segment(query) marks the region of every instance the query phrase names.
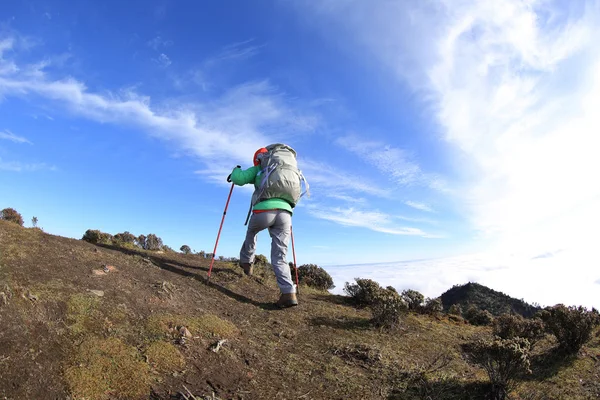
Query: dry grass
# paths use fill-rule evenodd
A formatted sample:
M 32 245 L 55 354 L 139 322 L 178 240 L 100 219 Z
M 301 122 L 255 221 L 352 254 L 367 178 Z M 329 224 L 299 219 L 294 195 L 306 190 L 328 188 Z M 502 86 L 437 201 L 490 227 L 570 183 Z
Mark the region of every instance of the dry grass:
M 178 337 L 181 326 L 187 328 L 193 336 L 215 337 L 222 338 L 230 338 L 239 334 L 239 329 L 232 323 L 222 319 L 212 314 L 206 314 L 199 316 L 189 316 L 169 314 L 151 315 L 146 324 L 146 330 L 151 338 L 157 338 Z

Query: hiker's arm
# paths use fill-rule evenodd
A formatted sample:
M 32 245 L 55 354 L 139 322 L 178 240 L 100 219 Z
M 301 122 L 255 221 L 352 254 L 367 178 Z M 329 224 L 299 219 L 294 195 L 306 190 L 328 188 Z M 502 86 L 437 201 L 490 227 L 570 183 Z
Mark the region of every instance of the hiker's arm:
M 254 183 L 257 174 L 260 169 L 258 166 L 254 166 L 245 170 L 235 167 L 230 176 L 231 182 L 239 186 L 244 185 L 250 183 Z

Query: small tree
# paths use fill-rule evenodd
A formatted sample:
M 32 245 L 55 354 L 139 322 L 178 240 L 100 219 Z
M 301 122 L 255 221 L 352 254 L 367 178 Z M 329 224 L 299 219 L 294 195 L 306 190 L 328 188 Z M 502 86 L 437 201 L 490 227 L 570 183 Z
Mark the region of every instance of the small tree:
M 180 251 L 184 254 L 190 254 L 191 250 L 191 248 L 187 245 L 183 245 L 180 247 Z
M 503 339 L 496 337 L 492 339 L 480 339 L 463 345 L 463 349 L 468 360 L 472 363 L 481 366 L 487 373 L 492 386 L 492 398 L 496 400 L 502 400 L 506 399 L 508 394 L 514 387 L 516 380 L 521 373 L 531 373 L 529 355 L 530 349 L 530 345 L 527 339 L 521 338 Z
M 113 237 L 113 241 L 115 245 L 134 245 L 137 239 L 134 235 L 127 231 L 124 231 L 126 232 L 115 234 Z
M 328 290 L 334 288 L 333 281 L 332 277 L 322 268 L 314 264 L 305 264 L 298 267 L 298 276 L 299 282 L 311 287 L 322 290 Z
M 38 218 L 34 216 L 33 218 L 32 216 L 32 225 L 35 229 L 37 227 L 38 219 Z
M 15 223 L 21 226 L 23 226 L 24 222 L 22 217 L 20 213 L 18 213 L 15 209 L 11 208 L 6 208 L 1 211 L 0 212 L 0 219 Z
M 205 251 L 202 250 L 197 253 L 201 258 L 206 258 L 206 254 Z
M 100 241 L 101 231 L 97 230 L 88 229 L 84 234 L 82 238 L 82 240 L 86 241 L 90 243 L 95 244 L 99 243 Z
M 355 278 L 356 284 L 351 284 L 346 281 L 343 291 L 352 298 L 357 306 L 362 307 L 367 306 L 373 303 L 375 297 L 380 290 L 383 290 L 379 284 L 371 279 L 367 279 Z
M 141 234 L 136 239 L 136 243 L 139 247 L 143 249 L 147 249 L 146 239 L 147 241 L 147 239 L 145 235 Z
M 600 316 L 597 310 L 593 308 L 590 312 L 583 306 L 575 307 L 566 307 L 562 303 L 552 307 L 548 307 L 540 312 L 540 317 L 544 322 L 548 332 L 553 334 L 558 340 L 560 350 L 570 354 L 575 354 L 591 337 L 593 331 L 596 326 L 600 325 Z
M 407 303 L 409 310 L 414 311 L 419 311 L 424 301 L 424 295 L 417 291 L 412 289 L 408 289 L 403 291 L 401 295 L 405 302 Z
M 146 238 L 146 250 L 157 251 L 162 249 L 163 245 L 162 239 L 156 235 L 151 233 Z

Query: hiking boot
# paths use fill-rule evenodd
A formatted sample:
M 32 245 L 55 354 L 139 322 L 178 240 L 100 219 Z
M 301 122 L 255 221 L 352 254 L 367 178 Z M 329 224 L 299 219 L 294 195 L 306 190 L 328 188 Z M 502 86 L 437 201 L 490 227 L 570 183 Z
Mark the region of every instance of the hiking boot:
M 279 308 L 287 308 L 295 306 L 299 305 L 298 304 L 297 297 L 295 293 L 291 293 L 287 294 L 282 294 L 276 304 Z
M 239 265 L 243 270 L 246 276 L 252 276 L 253 272 L 253 265 L 250 263 L 244 263 L 240 262 Z

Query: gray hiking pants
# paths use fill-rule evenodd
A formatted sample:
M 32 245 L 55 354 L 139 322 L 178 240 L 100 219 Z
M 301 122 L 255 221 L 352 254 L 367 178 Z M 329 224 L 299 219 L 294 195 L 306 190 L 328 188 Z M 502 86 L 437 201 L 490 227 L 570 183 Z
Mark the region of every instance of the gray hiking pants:
M 292 217 L 289 212 L 282 210 L 275 210 L 252 214 L 248 226 L 246 237 L 240 252 L 240 262 L 245 263 L 250 263 L 254 262 L 257 234 L 261 231 L 268 228 L 272 240 L 271 247 L 271 262 L 281 293 L 286 294 L 296 292 L 295 286 L 292 280 L 290 268 L 287 263 L 286 258 L 291 229 Z

